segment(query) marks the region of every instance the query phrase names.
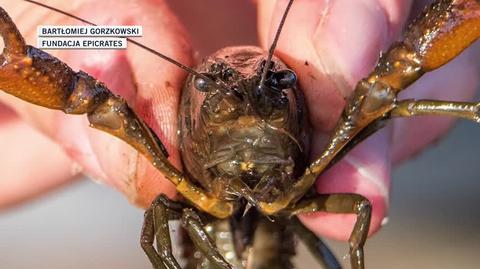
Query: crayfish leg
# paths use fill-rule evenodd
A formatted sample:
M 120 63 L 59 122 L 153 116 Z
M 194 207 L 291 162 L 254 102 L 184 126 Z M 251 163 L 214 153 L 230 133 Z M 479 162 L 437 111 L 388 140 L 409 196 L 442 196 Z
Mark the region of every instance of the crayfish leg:
M 166 196 L 161 193 L 153 202 L 151 206 L 145 213 L 140 243 L 155 269 L 179 269 L 181 268 L 172 252 L 172 244 L 169 227 L 169 220 L 181 219 L 181 224 L 196 247 L 216 268 L 229 269 L 233 268 L 219 252 L 215 243 L 210 237 L 205 229 L 200 217 L 194 210 L 189 208 L 185 205 L 171 200 Z M 156 240 L 156 249 L 153 247 Z
M 25 101 L 44 107 L 63 111 L 68 114 L 87 114 L 92 127 L 105 131 L 127 142 L 144 155 L 161 170 L 175 183 L 179 183 L 180 173 L 173 166 L 166 161 L 168 154 L 158 138 L 133 111 L 122 98 L 113 94 L 104 84 L 82 71 L 76 72 L 60 60 L 43 51 L 31 46 L 25 45 L 22 37 L 6 12 L 0 7 L 0 32 L 4 40 L 5 48 L 2 55 L 4 60 L 0 67 L 0 89 Z
M 480 124 L 480 103 L 468 102 L 440 101 L 442 100 L 420 100 L 408 99 L 397 102 L 396 107 L 391 111 L 390 116 L 393 117 L 409 117 L 427 115 L 448 116 L 466 119 Z
M 425 71 L 430 71 L 443 65 L 455 57 L 476 40 L 480 37 L 480 1 L 476 0 L 452 0 L 444 1 L 438 1 L 425 10 L 410 26 L 405 35 L 404 43 L 413 48 L 416 53 L 420 55 L 422 69 Z
M 366 128 L 377 121 L 387 119 L 388 115 L 397 105 L 397 94 L 409 86 L 424 74 L 445 64 L 455 57 L 480 37 L 480 0 L 437 0 L 424 11 L 408 28 L 403 41 L 394 43 L 385 54 L 381 56 L 377 65 L 371 74 L 358 82 L 322 154 L 308 166 L 302 177 L 292 187 L 291 191 L 272 202 L 260 204 L 261 208 L 268 214 L 274 214 L 299 200 L 313 185 L 317 177 L 334 161 L 339 153 L 345 154 L 344 149 Z
M 330 249 L 323 241 L 323 240 L 302 224 L 300 220 L 296 217 L 290 219 L 290 225 L 295 233 L 303 242 L 318 262 L 324 267 L 328 269 L 341 269 L 341 266 L 337 259 L 333 253 Z
M 169 220 L 179 219 L 184 205 L 174 201 L 163 195 L 159 195 L 152 203 L 152 205 L 146 211 L 144 215 L 144 220 L 141 233 L 140 244 L 142 248 L 152 264 L 154 269 L 181 269 L 181 268 L 173 254 L 172 249 L 172 244 L 169 227 Z M 157 250 L 154 246 L 154 242 L 156 242 Z
M 4 47 L 3 52 L 0 57 L 2 61 L 0 67 L 0 89 L 8 93 L 34 104 L 54 109 L 65 109 L 67 99 L 71 92 L 70 85 L 72 84 L 75 72 L 66 65 L 57 59 L 39 50 L 27 45 L 13 22 L 6 12 L 0 7 L 0 33 L 3 39 Z
M 357 218 L 349 239 L 350 253 L 350 261 L 352 269 L 365 269 L 364 254 L 364 245 L 367 239 L 369 231 L 372 211 L 372 207 L 369 201 L 364 197 L 358 194 L 342 193 L 337 194 L 318 194 L 311 198 L 302 199 L 293 207 L 285 211 L 292 215 L 307 214 L 317 212 L 321 212 L 347 214 L 355 214 Z

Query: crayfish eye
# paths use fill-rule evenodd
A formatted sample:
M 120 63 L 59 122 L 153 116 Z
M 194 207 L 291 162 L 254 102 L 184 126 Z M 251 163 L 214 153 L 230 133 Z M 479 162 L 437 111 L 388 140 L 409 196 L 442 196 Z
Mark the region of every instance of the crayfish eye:
M 260 68 L 261 72 L 262 72 L 266 65 L 266 60 L 262 60 L 261 65 L 260 63 Z M 273 60 L 270 62 L 270 66 L 269 64 L 268 69 L 269 71 L 273 69 L 275 65 L 275 63 Z
M 270 78 L 269 83 L 270 86 L 277 89 L 281 90 L 286 89 L 293 87 L 296 83 L 297 82 L 297 78 L 296 74 L 292 70 L 286 69 L 285 70 L 281 70 L 273 73 Z
M 207 92 L 209 88 L 209 82 L 207 82 L 204 78 L 200 77 L 196 77 L 194 80 L 194 87 L 198 90 L 202 92 Z
M 226 80 L 228 80 L 234 76 L 235 72 L 236 71 L 231 68 L 228 68 L 224 70 L 222 76 L 223 74 L 223 78 Z

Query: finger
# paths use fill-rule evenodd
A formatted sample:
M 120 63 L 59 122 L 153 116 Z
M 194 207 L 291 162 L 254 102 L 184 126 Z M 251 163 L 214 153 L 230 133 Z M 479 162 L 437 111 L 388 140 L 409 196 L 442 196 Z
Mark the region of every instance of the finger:
M 291 9 L 276 51 L 298 74 L 310 109 L 312 123 L 316 130 L 329 132 L 335 123 L 344 105 L 344 98 L 350 95 L 355 83 L 373 69 L 381 50 L 385 50 L 392 41 L 397 38 L 402 27 L 411 1 L 374 0 L 350 1 L 346 0 L 336 1 L 319 1 L 297 0 Z M 286 6 L 286 0 L 276 1 L 259 1 L 258 14 L 260 41 L 263 47 L 267 48 L 273 39 L 276 29 Z
M 191 38 L 191 43 L 198 61 L 222 47 L 252 44 L 258 44 L 256 32 L 255 5 L 250 1 L 235 1 L 213 0 L 192 1 L 190 0 L 172 0 L 167 3 L 185 26 Z
M 137 110 L 165 144 L 170 155 L 169 159 L 176 167 L 181 167 L 180 156 L 178 150 L 178 135 L 177 130 L 178 106 L 181 92 L 187 73 L 175 66 L 149 54 L 139 48 L 133 47 L 126 55 L 133 66 L 145 66 L 149 68 L 136 68 L 132 70 L 132 74 L 135 79 L 137 87 L 136 104 Z M 157 13 L 151 13 L 149 17 L 144 15 L 138 23 L 151 30 L 143 38 L 144 42 L 153 46 L 161 41 L 162 43 L 158 50 L 183 64 L 188 66 L 192 64 L 190 43 L 180 25 L 173 15 L 157 18 Z M 159 193 L 173 194 L 175 187 L 161 175 L 155 171 L 153 166 L 144 162 L 138 164 L 135 185 L 137 204 L 148 206 Z M 163 10 L 167 11 L 166 5 L 159 2 L 154 5 L 158 8 L 161 4 Z M 159 25 L 169 25 L 169 27 L 159 27 Z
M 72 181 L 80 172 L 79 166 L 70 159 L 59 146 L 43 135 L 36 131 L 30 126 L 20 120 L 13 112 L 6 109 L 0 103 L 0 147 L 2 150 L 0 157 L 0 209 L 4 209 L 36 197 L 54 188 L 65 184 Z
M 88 122 L 84 116 L 71 116 L 26 104 L 13 98 L 3 97 L 17 112 L 62 145 L 68 154 L 83 167 L 86 173 L 103 182 L 115 187 L 127 195 L 131 201 L 141 206 L 146 206 L 155 195 L 161 192 L 174 196 L 174 188 L 142 157 L 134 150 L 123 142 L 99 131 L 88 128 Z M 153 57 L 129 45 L 128 51 L 57 51 L 52 53 L 58 56 L 76 70 L 81 69 L 104 81 L 112 91 L 122 95 L 128 102 L 147 122 L 164 142 L 174 162 L 178 164 L 178 153 L 175 148 L 176 123 L 176 111 L 179 95 L 177 90 L 181 88 L 179 83 L 185 75 L 181 70 L 175 68 L 169 63 Z M 119 4 L 115 1 L 79 1 L 74 5 L 55 0 L 47 3 L 99 24 L 122 25 L 142 25 L 144 34 L 140 41 L 188 65 L 190 61 L 189 50 L 183 31 L 163 1 L 149 1 L 123 2 Z M 10 8 L 18 15 L 14 18 L 23 33 L 27 33 L 27 42 L 33 43 L 36 26 L 41 23 L 35 19 L 42 19 L 41 24 L 73 24 L 74 21 L 57 14 L 30 6 L 18 6 Z M 104 10 L 109 10 L 110 17 L 106 16 Z
M 400 32 L 410 5 L 410 1 L 345 1 L 306 1 L 298 0 L 293 6 L 278 46 L 278 53 L 298 74 L 300 83 L 304 91 L 310 111 L 310 117 L 313 127 L 313 156 L 320 154 L 326 135 L 334 126 L 355 83 L 372 69 L 378 58 L 380 50 L 385 50 Z M 365 196 L 373 203 L 373 213 L 370 233 L 378 230 L 387 211 L 390 175 L 389 157 L 390 153 L 390 131 L 385 129 L 364 142 L 330 170 L 320 177 L 317 183 L 318 191 L 324 193 L 355 192 Z M 339 239 L 347 239 L 353 226 L 354 216 L 315 214 L 314 216 L 302 217 L 303 222 L 316 233 Z M 258 1 L 260 38 L 264 47 L 268 46 L 287 2 L 283 1 Z

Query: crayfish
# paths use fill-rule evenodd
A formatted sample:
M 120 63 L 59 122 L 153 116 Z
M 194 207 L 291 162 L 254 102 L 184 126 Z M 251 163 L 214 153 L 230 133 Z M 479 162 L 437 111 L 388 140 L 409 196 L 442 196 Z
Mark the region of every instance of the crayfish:
M 339 264 L 323 242 L 296 219 L 298 214 L 320 212 L 356 214 L 356 221 L 349 240 L 351 266 L 355 269 L 365 268 L 363 248 L 369 231 L 372 207 L 367 198 L 355 193 L 318 194 L 311 188 L 318 177 L 364 139 L 384 126 L 390 118 L 423 115 L 446 115 L 480 122 L 479 103 L 432 100 L 400 100 L 397 95 L 426 73 L 440 67 L 458 55 L 480 37 L 480 0 L 438 0 L 428 7 L 407 29 L 402 40 L 393 44 L 380 58 L 374 70 L 366 77 L 358 82 L 324 148 L 322 153 L 309 164 L 310 140 L 308 112 L 295 73 L 273 54 L 283 25 L 288 22 L 287 14 L 294 1 L 289 0 L 273 43 L 268 53 L 256 47 L 227 47 L 206 58 L 195 68 L 188 67 L 135 41 L 131 41 L 190 73 L 182 91 L 178 126 L 183 172 L 170 162 L 168 152 L 159 137 L 135 112 L 122 97 L 112 93 L 105 84 L 84 72 L 72 70 L 67 64 L 43 51 L 28 45 L 6 12 L 0 8 L 0 30 L 5 46 L 1 59 L 0 76 L 0 89 L 30 103 L 71 114 L 86 114 L 91 126 L 115 136 L 129 144 L 150 161 L 152 165 L 174 184 L 182 199 L 176 202 L 161 193 L 146 211 L 141 237 L 141 245 L 155 269 L 182 268 L 173 253 L 169 229 L 169 220 L 180 220 L 185 233 L 184 241 L 189 243 L 188 268 L 291 268 L 290 258 L 293 254 L 295 233 L 304 240 L 319 261 L 328 268 L 338 268 Z

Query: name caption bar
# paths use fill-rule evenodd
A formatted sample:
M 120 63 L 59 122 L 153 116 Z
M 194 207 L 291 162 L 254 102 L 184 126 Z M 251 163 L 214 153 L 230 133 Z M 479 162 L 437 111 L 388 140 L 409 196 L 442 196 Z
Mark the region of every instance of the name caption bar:
M 63 37 L 50 37 L 46 38 L 38 37 L 37 40 L 37 47 L 41 49 L 127 49 L 127 42 L 126 38 L 110 37 L 99 38 L 75 37 L 61 38 Z
M 108 26 L 104 25 L 100 26 L 80 25 L 64 25 L 60 26 L 50 25 L 42 25 L 37 27 L 37 37 L 83 37 L 87 36 L 92 37 L 139 37 L 143 35 L 143 27 L 138 25 L 130 26 Z

